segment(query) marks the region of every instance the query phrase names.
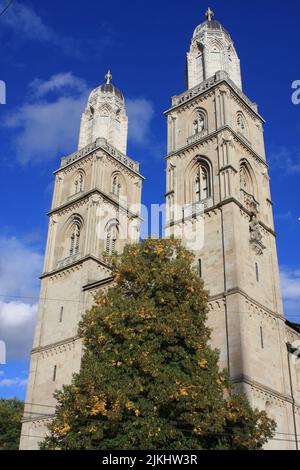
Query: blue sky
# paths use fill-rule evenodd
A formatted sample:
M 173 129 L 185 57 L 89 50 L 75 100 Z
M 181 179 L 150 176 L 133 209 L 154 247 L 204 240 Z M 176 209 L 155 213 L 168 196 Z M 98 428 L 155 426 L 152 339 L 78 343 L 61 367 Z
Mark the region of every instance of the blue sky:
M 24 396 L 39 285 L 37 278 L 41 271 L 48 223 L 46 213 L 50 206 L 53 180 L 52 173 L 59 165 L 60 157 L 76 150 L 80 117 L 89 90 L 101 83 L 108 68 L 113 71 L 113 82 L 125 93 L 130 118 L 129 155 L 141 162 L 146 181 L 143 192 L 144 204 L 162 203 L 165 187 L 166 122 L 162 112 L 169 107 L 171 96 L 183 92 L 185 85 L 185 58 L 193 30 L 203 19 L 209 3 L 198 0 L 106 1 L 16 0 L 7 12 L 0 19 L 0 79 L 7 84 L 7 105 L 0 105 L 0 152 L 1 186 L 0 209 L 0 339 L 6 339 L 8 346 L 8 364 L 0 367 L 0 397 Z M 265 138 L 270 171 L 285 308 L 289 319 L 300 322 L 300 256 L 298 247 L 300 228 L 299 188 L 300 166 L 300 106 L 291 104 L 292 82 L 300 79 L 298 43 L 298 20 L 300 16 L 300 3 L 293 0 L 282 2 L 252 0 L 247 2 L 214 0 L 210 4 L 218 19 L 231 33 L 241 60 L 244 92 L 259 105 L 260 113 L 266 118 Z M 0 0 L 0 8 L 8 1 Z

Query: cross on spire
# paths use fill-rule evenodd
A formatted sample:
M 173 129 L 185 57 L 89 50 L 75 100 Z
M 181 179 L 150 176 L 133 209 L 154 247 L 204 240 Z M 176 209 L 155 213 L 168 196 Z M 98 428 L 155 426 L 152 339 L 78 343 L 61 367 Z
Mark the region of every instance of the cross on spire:
M 113 78 L 111 73 L 109 69 L 107 73 L 105 76 L 105 78 L 106 84 L 110 84 L 112 80 L 112 78 Z
M 210 7 L 209 6 L 208 10 L 207 10 L 205 15 L 208 21 L 211 21 L 214 16 L 214 12 L 212 11 Z

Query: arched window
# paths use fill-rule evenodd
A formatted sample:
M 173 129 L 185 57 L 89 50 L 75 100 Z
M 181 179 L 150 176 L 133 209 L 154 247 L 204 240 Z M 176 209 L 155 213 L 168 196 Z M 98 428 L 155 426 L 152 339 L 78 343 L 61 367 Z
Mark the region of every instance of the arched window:
M 237 115 L 237 126 L 238 132 L 239 132 L 246 137 L 248 136 L 247 126 L 246 121 L 244 115 L 240 112 L 238 112 Z
M 87 110 L 86 113 L 86 114 L 88 121 L 88 128 L 92 128 L 93 125 L 94 115 L 95 110 L 94 110 L 93 106 L 90 105 Z
M 257 193 L 257 187 L 255 177 L 255 175 L 252 168 L 248 162 L 246 160 L 242 159 L 240 163 L 239 178 L 240 176 L 240 188 L 245 194 L 250 195 L 255 198 Z
M 106 252 L 109 254 L 113 254 L 115 251 L 116 253 L 116 245 L 118 233 L 117 225 L 116 223 L 112 223 L 107 229 L 106 242 Z
M 209 171 L 205 164 L 200 164 L 197 170 L 195 178 L 195 198 L 196 202 L 200 202 L 210 197 L 210 182 Z
M 206 120 L 206 116 L 204 112 L 200 110 L 197 110 L 193 120 L 192 130 L 192 134 L 195 135 L 199 134 L 206 130 L 207 128 Z
M 249 194 L 251 193 L 251 182 L 249 173 L 245 165 L 241 165 L 240 170 L 240 185 L 241 189 L 242 189 Z
M 84 188 L 84 173 L 81 171 L 80 170 L 76 176 L 74 184 L 75 188 L 75 194 L 77 194 L 83 192 Z
M 59 265 L 64 265 L 75 260 L 73 257 L 82 253 L 84 246 L 84 220 L 80 214 L 74 212 L 66 222 L 63 228 L 59 233 L 59 242 L 58 240 L 59 248 L 57 251 L 57 261 Z
M 76 223 L 71 233 L 70 242 L 70 257 L 79 253 L 80 245 L 80 228 L 79 224 Z
M 112 192 L 115 196 L 119 196 L 121 192 L 121 185 L 120 180 L 118 175 L 117 175 L 113 177 L 112 186 Z
M 210 160 L 204 155 L 196 155 L 193 159 L 187 166 L 183 176 L 184 182 L 184 202 L 186 206 L 197 204 L 205 200 L 205 207 L 208 208 L 213 204 L 213 169 Z

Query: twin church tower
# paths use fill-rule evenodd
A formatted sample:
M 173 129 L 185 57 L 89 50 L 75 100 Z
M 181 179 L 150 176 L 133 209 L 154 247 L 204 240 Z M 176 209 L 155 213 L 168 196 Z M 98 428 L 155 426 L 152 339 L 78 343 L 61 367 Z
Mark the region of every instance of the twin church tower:
M 220 367 L 227 368 L 238 391 L 246 394 L 252 406 L 266 411 L 277 423 L 276 435 L 267 446 L 274 449 L 296 449 L 300 443 L 300 365 L 294 361 L 290 345 L 300 339 L 300 328 L 286 321 L 283 312 L 268 170 L 265 153 L 263 129 L 264 121 L 257 108 L 243 93 L 239 59 L 230 35 L 208 9 L 205 21 L 195 29 L 187 57 L 187 89 L 180 95 L 173 97 L 171 107 L 166 113 L 168 125 L 167 184 L 166 192 L 167 208 L 166 235 L 171 235 L 184 226 L 192 226 L 204 218 L 205 242 L 194 249 L 199 271 L 210 293 L 208 321 L 212 331 L 212 346 L 220 350 Z M 128 122 L 124 96 L 112 83 L 112 77 L 109 71 L 103 84 L 92 91 L 82 117 L 78 151 L 62 160 L 60 168 L 55 172 L 55 183 L 44 269 L 41 279 L 41 291 L 21 438 L 21 449 L 37 449 L 55 410 L 54 391 L 72 380 L 72 373 L 79 371 L 83 349 L 77 330 L 78 324 L 86 310 L 92 305 L 94 293 L 112 284 L 111 273 L 103 258 L 104 252 L 122 251 L 126 243 L 138 242 L 140 234 L 140 209 L 143 178 L 138 163 L 127 156 L 127 140 Z M 183 213 L 178 213 L 177 207 L 185 207 Z

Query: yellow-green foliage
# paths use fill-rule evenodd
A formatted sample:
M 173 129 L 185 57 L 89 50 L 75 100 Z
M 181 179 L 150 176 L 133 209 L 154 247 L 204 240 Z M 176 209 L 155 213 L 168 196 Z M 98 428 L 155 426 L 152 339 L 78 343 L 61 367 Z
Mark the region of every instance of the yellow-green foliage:
M 107 293 L 100 292 L 95 301 L 95 305 L 86 315 L 78 330 L 84 340 L 85 350 L 80 373 L 74 376 L 72 384 L 56 394 L 58 401 L 55 419 L 50 426 L 50 435 L 41 447 L 45 449 L 102 449 L 106 450 L 127 449 L 160 449 L 164 450 L 213 449 L 260 449 L 272 435 L 274 424 L 264 413 L 251 409 L 244 396 L 230 394 L 231 386 L 225 372 L 218 370 L 218 353 L 208 346 L 210 332 L 206 325 L 208 293 L 203 289 L 203 282 L 192 267 L 193 255 L 182 247 L 179 241 L 149 239 L 137 245 L 127 247 L 122 256 L 114 256 L 111 261 L 115 284 Z

